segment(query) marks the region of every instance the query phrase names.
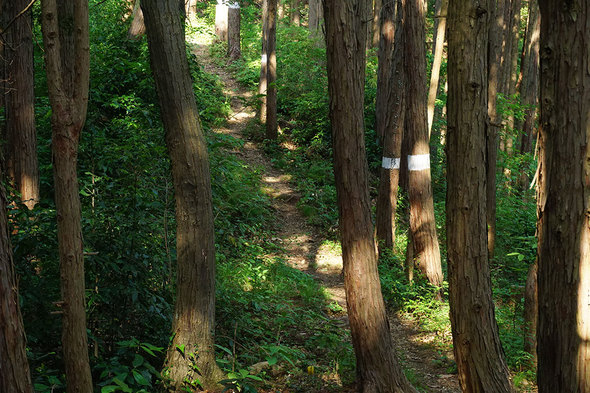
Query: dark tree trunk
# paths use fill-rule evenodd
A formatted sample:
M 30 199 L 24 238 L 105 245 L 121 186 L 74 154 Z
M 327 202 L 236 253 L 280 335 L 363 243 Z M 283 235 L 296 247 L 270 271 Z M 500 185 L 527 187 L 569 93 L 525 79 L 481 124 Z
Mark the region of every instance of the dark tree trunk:
M 404 38 L 404 56 L 406 107 L 405 121 L 407 134 L 409 142 L 408 161 L 408 172 L 409 180 L 408 189 L 410 205 L 410 228 L 412 232 L 413 255 L 418 267 L 432 285 L 438 287 L 442 286 L 443 278 L 439 246 L 436 231 L 430 169 L 429 140 L 426 112 L 426 75 L 425 36 L 424 26 L 425 20 L 423 0 L 403 0 Z
M 231 61 L 235 61 L 241 57 L 240 37 L 241 17 L 241 11 L 240 7 L 238 3 L 234 3 L 229 5 L 228 14 L 228 57 Z
M 62 338 L 67 388 L 67 393 L 84 393 L 93 391 L 88 354 L 85 307 L 85 283 L 81 221 L 81 212 L 77 174 L 77 159 L 79 138 L 85 121 L 88 97 L 89 75 L 88 2 L 83 0 L 66 1 L 42 0 L 42 24 L 49 97 L 52 109 L 52 143 L 59 252 L 63 317 L 62 322 Z M 74 21 L 72 26 L 64 21 Z
M 166 362 L 173 387 L 180 391 L 185 379 L 198 379 L 205 389 L 216 390 L 220 388 L 219 382 L 224 376 L 215 361 L 214 345 L 215 281 L 215 251 L 210 176 L 207 146 L 201 129 L 186 55 L 182 16 L 179 12 L 175 0 L 141 0 L 146 22 L 151 63 L 156 84 L 171 162 L 176 202 L 178 268 L 177 273 L 177 295 L 172 330 L 173 339 L 168 349 Z M 194 365 L 200 370 L 198 377 Z
M 262 25 L 261 56 L 261 66 L 258 90 L 260 102 L 259 112 L 258 116 L 261 123 L 266 123 L 267 102 L 268 70 L 268 12 L 269 0 L 262 0 Z
M 383 7 L 381 13 L 381 38 L 379 44 L 378 59 L 378 77 L 376 103 L 376 131 L 383 143 L 383 154 L 376 213 L 376 235 L 381 244 L 387 248 L 392 248 L 395 242 L 395 229 L 397 198 L 400 172 L 401 150 L 404 122 L 404 97 L 403 52 L 403 30 L 401 12 L 396 13 L 396 2 L 387 2 Z
M 381 36 L 380 29 L 381 24 L 380 21 L 380 16 L 383 5 L 383 0 L 373 0 L 373 18 L 371 32 L 372 32 L 371 45 L 373 47 L 378 47 L 380 40 L 380 34 Z
M 536 368 L 537 364 L 537 353 L 536 346 L 537 332 L 538 310 L 537 271 L 538 273 L 537 263 L 533 263 L 529 268 L 525 289 L 524 306 L 524 321 L 525 325 L 524 332 L 524 351 L 531 355 L 531 367 Z
M 268 37 L 266 50 L 268 59 L 267 72 L 266 115 L 266 138 L 270 140 L 277 140 L 278 135 L 277 112 L 277 93 L 276 82 L 277 74 L 276 67 L 277 63 L 276 58 L 276 30 L 277 8 L 277 0 L 268 0 L 268 18 L 267 23 L 268 33 Z
M 18 287 L 13 265 L 12 252 L 9 236 L 6 206 L 6 198 L 4 188 L 0 185 L 0 393 L 33 393 L 33 388 L 26 353 L 26 340 L 19 305 Z
M 140 0 L 136 0 L 133 8 L 131 24 L 128 31 L 128 37 L 133 40 L 137 40 L 141 38 L 145 33 L 145 26 L 144 21 L 143 12 L 140 5 Z
M 538 351 L 538 384 L 540 393 L 590 393 L 590 180 L 590 128 L 589 124 L 590 104 L 590 28 L 590 8 L 587 0 L 573 0 L 566 2 L 554 0 L 541 0 L 539 4 L 541 13 L 540 58 L 540 146 L 537 201 L 538 207 L 538 294 L 539 298 Z
M 364 124 L 364 100 L 366 23 L 370 7 L 366 0 L 353 0 L 345 2 L 338 0 L 325 0 L 328 82 L 330 101 L 330 114 L 334 151 L 334 165 L 344 265 L 343 269 L 348 311 L 353 345 L 356 357 L 358 391 L 363 393 L 384 392 L 415 392 L 405 377 L 396 359 L 381 291 L 377 267 L 377 255 L 374 237 L 368 188 L 368 173 L 363 136 Z
M 30 0 L 12 0 L 4 4 L 3 18 L 8 22 L 13 22 L 4 33 L 6 44 L 5 54 L 2 61 L 5 62 L 5 89 L 2 93 L 5 100 L 6 128 L 6 160 L 8 176 L 14 181 L 16 189 L 20 192 L 22 201 L 29 209 L 33 208 L 39 199 L 39 172 L 37 158 L 37 147 L 34 112 L 34 85 L 33 62 L 32 15 L 30 10 L 17 17 L 30 4 Z
M 488 392 L 493 393 L 512 392 L 508 369 L 504 361 L 495 318 L 487 251 L 486 232 L 486 168 L 483 160 L 486 156 L 487 76 L 488 2 L 482 1 L 449 0 L 449 57 L 448 72 L 449 78 L 447 152 L 447 239 L 451 319 L 455 358 L 457 364 L 459 380 L 463 391 L 471 393 Z

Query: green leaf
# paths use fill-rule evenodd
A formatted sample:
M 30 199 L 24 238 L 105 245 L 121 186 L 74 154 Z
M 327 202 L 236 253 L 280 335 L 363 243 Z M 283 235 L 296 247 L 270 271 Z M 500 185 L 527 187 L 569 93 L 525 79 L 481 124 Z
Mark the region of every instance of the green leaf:
M 137 383 L 143 386 L 149 386 L 150 384 L 150 382 L 140 373 L 135 370 L 132 370 L 132 373 L 134 378 Z
M 176 349 L 180 351 L 183 356 L 185 355 L 185 345 L 183 344 L 179 345 L 178 346 L 177 344 Z
M 115 392 L 118 388 L 118 387 L 113 385 L 110 385 L 102 387 L 101 392 L 102 393 L 110 393 Z
M 144 359 L 141 355 L 137 354 L 135 354 L 135 357 L 132 363 L 134 365 L 132 366 L 136 368 L 138 367 L 144 363 Z
M 267 359 L 268 364 L 271 366 L 275 365 L 278 361 L 278 358 L 273 356 Z
M 231 350 L 225 347 L 215 344 L 215 348 L 216 347 L 222 350 L 227 353 L 231 356 L 233 356 L 233 354 Z

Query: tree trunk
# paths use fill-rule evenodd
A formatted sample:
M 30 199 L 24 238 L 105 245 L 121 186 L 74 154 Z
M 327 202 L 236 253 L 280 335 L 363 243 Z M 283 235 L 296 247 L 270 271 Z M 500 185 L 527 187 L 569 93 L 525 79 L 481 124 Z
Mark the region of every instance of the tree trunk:
M 185 3 L 185 13 L 187 18 L 193 17 L 196 13 L 197 9 L 197 4 L 198 0 L 186 0 Z
M 63 317 L 62 322 L 62 341 L 68 393 L 91 392 L 93 389 L 88 356 L 85 305 L 85 283 L 81 221 L 81 212 L 77 174 L 77 159 L 79 138 L 85 121 L 88 97 L 89 75 L 88 2 L 83 0 L 66 1 L 42 0 L 42 24 L 49 97 L 52 109 L 52 143 L 59 252 Z M 73 27 L 62 21 L 73 21 Z
M 334 167 L 343 255 L 343 269 L 349 319 L 353 345 L 356 357 L 358 391 L 363 393 L 384 392 L 415 392 L 405 377 L 396 359 L 381 291 L 377 267 L 377 256 L 373 230 L 368 184 L 368 172 L 364 143 L 364 102 L 366 21 L 370 12 L 367 0 L 353 0 L 345 2 L 338 0 L 325 0 L 328 85 L 330 100 L 330 114 L 334 151 Z
M 171 161 L 176 203 L 178 269 L 177 267 L 177 295 L 172 330 L 173 339 L 168 349 L 166 363 L 173 387 L 179 390 L 184 386 L 185 379 L 192 380 L 197 378 L 194 365 L 198 367 L 200 384 L 204 389 L 219 390 L 219 382 L 224 376 L 215 361 L 214 345 L 215 279 L 215 254 L 211 188 L 207 146 L 201 129 L 186 55 L 182 16 L 178 12 L 175 0 L 141 0 L 147 28 L 150 57 L 161 109 L 161 114 L 166 134 L 166 141 Z
M 228 58 L 232 61 L 238 60 L 241 56 L 240 37 L 241 18 L 240 11 L 241 13 L 240 7 L 238 3 L 233 3 L 229 5 L 228 14 Z
M 268 29 L 267 54 L 268 61 L 267 70 L 266 117 L 266 139 L 276 141 L 278 136 L 277 111 L 277 95 L 276 80 L 277 76 L 276 67 L 276 30 L 277 8 L 277 0 L 268 0 L 268 16 L 267 27 Z
M 300 0 L 291 0 L 290 15 L 290 22 L 291 24 L 296 26 L 300 26 L 300 21 L 301 17 L 300 10 Z
M 268 5 L 270 0 L 262 0 L 262 19 L 261 60 L 261 67 L 258 90 L 260 108 L 258 116 L 261 123 L 266 123 L 267 97 L 267 92 L 268 80 L 267 82 L 268 74 Z
M 128 38 L 133 40 L 137 40 L 141 38 L 145 33 L 145 26 L 144 21 L 143 12 L 140 6 L 140 0 L 136 0 L 133 8 L 131 24 L 128 31 Z
M 228 7 L 225 0 L 217 0 L 216 10 L 215 17 L 215 33 L 218 40 L 223 42 L 227 42 L 228 38 Z
M 537 273 L 538 271 L 536 262 L 529 267 L 525 289 L 524 308 L 524 321 L 525 325 L 524 332 L 524 351 L 531 355 L 531 367 L 536 370 L 537 362 L 537 354 L 536 345 L 537 331 L 538 309 Z
M 322 5 L 323 0 L 309 0 L 308 5 L 309 8 L 308 25 L 311 37 L 322 38 L 324 33 L 323 28 L 323 18 L 324 20 Z
M 30 10 L 18 17 L 15 17 L 29 5 L 30 0 L 13 0 L 4 4 L 4 14 L 7 21 L 13 21 L 5 32 L 4 38 L 7 43 L 3 60 L 6 64 L 5 73 L 5 89 L 2 93 L 5 99 L 6 129 L 6 161 L 8 176 L 14 181 L 16 189 L 20 192 L 22 202 L 31 210 L 39 200 L 39 172 L 37 158 L 37 146 L 34 111 L 34 93 L 32 15 Z
M 4 188 L 0 185 L 0 371 L 0 393 L 32 393 L 33 389 L 26 352 L 26 339 L 19 305 L 18 288 L 12 257 L 12 249 L 9 236 L 6 206 L 6 198 Z
M 512 392 L 508 369 L 504 360 L 494 313 L 486 239 L 486 166 L 482 160 L 486 155 L 487 79 L 488 3 L 484 2 L 449 0 L 449 56 L 448 73 L 449 77 L 447 153 L 447 239 L 451 319 L 455 357 L 462 391 L 471 393 L 488 392 L 493 393 Z
M 383 5 L 383 0 L 374 0 L 373 9 L 373 13 L 372 30 L 371 28 L 372 33 L 371 46 L 376 48 L 379 44 L 380 40 L 380 34 L 381 36 L 380 29 L 381 24 L 380 21 L 380 16 Z
M 590 40 L 590 10 L 587 0 L 558 1 L 544 0 L 539 2 L 541 17 L 540 52 L 540 92 L 541 114 L 539 143 L 540 147 L 537 202 L 538 206 L 538 293 L 539 299 L 538 350 L 538 384 L 540 393 L 584 393 L 590 391 L 590 171 L 590 130 L 588 116 L 590 112 L 590 49 L 587 44 Z
M 435 41 L 433 59 L 427 104 L 428 128 L 428 134 L 430 137 L 434 116 L 436 98 L 439 86 L 440 70 L 442 62 L 446 28 L 446 18 L 448 7 L 448 0 L 440 0 L 440 8 L 436 17 Z
M 410 228 L 412 233 L 414 256 L 419 268 L 433 286 L 439 287 L 443 284 L 443 278 L 439 246 L 436 231 L 430 171 L 429 139 L 426 115 L 426 76 L 425 37 L 424 26 L 425 20 L 424 9 L 422 0 L 403 0 L 404 24 L 404 59 L 406 102 L 405 122 L 409 140 L 408 162 L 410 214 Z
M 396 2 L 387 2 L 383 7 L 381 13 L 381 36 L 378 54 L 378 77 L 376 103 L 376 131 L 383 143 L 383 154 L 376 211 L 376 234 L 380 244 L 387 248 L 392 248 L 395 243 L 395 229 L 397 198 L 400 172 L 401 152 L 405 112 L 404 105 L 403 44 L 402 34 L 403 30 L 401 13 L 396 11 Z

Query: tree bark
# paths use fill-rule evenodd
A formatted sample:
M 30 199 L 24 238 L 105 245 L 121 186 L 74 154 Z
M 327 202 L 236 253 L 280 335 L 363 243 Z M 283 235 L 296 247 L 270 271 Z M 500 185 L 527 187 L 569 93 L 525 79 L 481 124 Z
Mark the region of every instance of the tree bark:
M 436 232 L 430 169 L 429 140 L 426 111 L 426 75 L 425 36 L 424 26 L 425 20 L 423 0 L 403 0 L 404 24 L 404 59 L 406 102 L 406 112 L 405 116 L 406 130 L 409 139 L 408 164 L 409 185 L 408 189 L 410 205 L 410 229 L 412 233 L 414 257 L 420 270 L 427 278 L 432 285 L 438 287 L 442 286 L 443 278 L 439 245 Z
M 374 237 L 368 188 L 368 171 L 364 143 L 364 102 L 366 21 L 369 14 L 369 3 L 365 0 L 353 0 L 345 2 L 338 0 L 325 0 L 328 85 L 330 100 L 330 114 L 334 151 L 334 167 L 343 255 L 345 291 L 353 345 L 356 357 L 358 391 L 363 393 L 384 392 L 415 392 L 405 377 L 396 359 L 381 291 L 377 267 L 377 255 Z
M 240 7 L 238 3 L 233 3 L 229 5 L 228 14 L 228 57 L 231 61 L 235 61 L 241 57 L 240 37 L 241 17 L 241 11 Z
M 383 5 L 383 0 L 374 0 L 373 9 L 373 13 L 372 30 L 371 28 L 372 33 L 371 46 L 376 47 L 379 45 L 381 33 L 380 30 L 381 23 L 380 22 L 380 16 Z
M 538 384 L 540 393 L 583 393 L 590 391 L 590 171 L 590 128 L 589 124 L 590 104 L 590 29 L 590 6 L 586 0 L 559 1 L 543 0 L 539 2 L 541 16 L 540 51 L 540 111 L 541 115 L 539 143 L 540 147 L 537 202 L 539 324 L 538 329 Z
M 378 76 L 376 102 L 376 131 L 383 143 L 383 155 L 376 211 L 376 234 L 381 246 L 392 248 L 395 242 L 396 210 L 400 171 L 401 153 L 405 112 L 404 105 L 403 42 L 403 30 L 401 12 L 396 12 L 397 1 L 385 3 L 382 9 L 380 26 L 381 38 L 379 43 L 378 60 Z
M 77 174 L 77 160 L 79 137 L 85 122 L 88 98 L 89 76 L 88 2 L 83 0 L 60 1 L 52 0 L 42 0 L 42 24 L 49 97 L 52 109 L 52 143 L 59 252 L 63 317 L 62 322 L 62 338 L 67 388 L 67 393 L 84 393 L 93 391 L 88 354 L 85 307 L 85 284 L 83 250 L 81 227 L 81 212 Z M 64 21 L 72 21 L 72 26 Z
M 440 0 L 440 8 L 436 17 L 435 43 L 434 48 L 433 59 L 427 104 L 428 128 L 428 134 L 430 137 L 433 122 L 436 98 L 439 87 L 440 71 L 442 61 L 446 28 L 446 18 L 448 7 L 448 0 Z
M 128 31 L 128 38 L 133 40 L 137 40 L 141 38 L 145 33 L 145 26 L 144 21 L 143 12 L 140 6 L 140 0 L 136 0 L 133 8 L 131 24 Z
M 15 0 L 4 3 L 4 20 L 13 22 L 4 33 L 5 45 L 5 88 L 3 92 L 5 103 L 6 125 L 6 163 L 8 175 L 14 182 L 16 189 L 21 193 L 21 200 L 29 209 L 33 209 L 39 199 L 39 172 L 37 158 L 37 146 L 34 111 L 34 93 L 32 15 L 30 10 L 17 17 L 29 4 L 30 0 Z
M 482 159 L 486 157 L 487 77 L 488 0 L 479 1 L 449 0 L 449 57 L 448 72 L 449 78 L 447 152 L 447 240 L 451 318 L 455 358 L 462 391 L 471 393 L 488 392 L 493 393 L 512 392 L 508 369 L 504 360 L 494 313 L 486 239 L 486 167 Z
M 224 378 L 215 361 L 214 345 L 215 287 L 215 251 L 210 174 L 207 147 L 200 124 L 186 56 L 182 17 L 179 13 L 175 0 L 141 0 L 146 22 L 151 63 L 159 99 L 162 119 L 166 133 L 166 141 L 171 161 L 176 203 L 178 269 L 177 267 L 177 293 L 172 330 L 173 338 L 167 352 L 166 365 L 173 387 L 179 390 L 185 386 L 183 381 L 197 378 L 194 366 L 198 367 L 200 384 L 205 389 L 220 391 L 219 381 Z
M 524 351 L 531 355 L 531 362 L 530 366 L 535 369 L 537 365 L 537 354 L 536 345 L 537 331 L 538 309 L 537 275 L 538 271 L 536 262 L 529 267 L 525 289 L 524 308 L 524 321 L 525 325 L 524 332 Z
M 228 38 L 228 6 L 224 0 L 217 0 L 216 10 L 215 17 L 215 33 L 218 40 L 223 42 L 227 42 Z
M 309 0 L 308 5 L 309 8 L 308 25 L 311 37 L 322 38 L 324 33 L 322 26 L 324 17 L 323 14 L 322 4 L 323 0 Z
M 262 25 L 261 56 L 261 66 L 258 90 L 260 108 L 259 109 L 258 117 L 260 122 L 266 124 L 267 101 L 268 73 L 268 10 L 269 0 L 262 0 Z
M 18 288 L 12 257 L 12 249 L 9 236 L 6 206 L 6 197 L 4 188 L 0 185 L 0 371 L 0 393 L 32 393 L 33 389 L 28 362 L 26 355 L 26 339 L 19 305 Z
M 267 23 L 268 33 L 268 38 L 266 50 L 268 61 L 266 82 L 267 80 L 266 107 L 266 139 L 276 141 L 278 136 L 277 111 L 277 92 L 276 83 L 277 73 L 276 68 L 277 64 L 276 57 L 276 30 L 277 8 L 277 0 L 268 0 L 268 19 Z

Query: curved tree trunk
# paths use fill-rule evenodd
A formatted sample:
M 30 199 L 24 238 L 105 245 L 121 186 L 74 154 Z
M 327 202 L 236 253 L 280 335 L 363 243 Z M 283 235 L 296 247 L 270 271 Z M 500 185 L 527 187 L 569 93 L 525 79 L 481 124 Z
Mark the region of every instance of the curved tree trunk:
M 89 77 L 88 1 L 83 0 L 74 0 L 68 1 L 42 0 L 42 24 L 49 97 L 52 109 L 52 144 L 60 267 L 62 304 L 63 311 L 62 328 L 62 341 L 68 393 L 91 392 L 93 389 L 88 354 L 85 307 L 85 283 L 81 220 L 81 212 L 77 174 L 77 159 L 79 138 L 85 121 L 88 97 Z M 70 25 L 62 21 L 73 21 L 73 28 L 66 28 Z
M 540 148 L 537 197 L 538 217 L 537 231 L 538 235 L 538 293 L 539 299 L 538 350 L 538 384 L 540 393 L 584 393 L 590 391 L 590 128 L 589 124 L 590 104 L 590 28 L 590 6 L 587 0 L 573 0 L 566 2 L 554 0 L 539 1 L 541 16 L 540 50 L 541 54 L 540 94 L 541 112 L 539 144 Z
M 9 236 L 5 192 L 3 186 L 0 186 L 0 371 L 0 393 L 32 393 L 33 389 L 26 352 L 26 339 L 19 305 L 18 288 L 14 271 L 11 246 Z
M 186 55 L 182 16 L 179 12 L 176 0 L 141 0 L 146 22 L 151 63 L 156 84 L 171 162 L 176 202 L 178 268 L 177 273 L 177 295 L 172 328 L 173 339 L 168 349 L 166 363 L 172 385 L 178 390 L 183 389 L 185 379 L 192 381 L 198 378 L 202 387 L 212 390 L 220 390 L 219 380 L 223 379 L 223 374 L 216 364 L 214 351 L 215 281 L 215 251 L 210 174 L 207 147 L 200 124 Z M 196 374 L 194 365 L 198 368 L 200 375 Z
M 381 291 L 377 267 L 377 255 L 374 237 L 368 188 L 368 173 L 363 136 L 364 124 L 363 111 L 365 72 L 366 21 L 369 14 L 368 0 L 353 0 L 344 2 L 339 0 L 325 0 L 328 84 L 330 100 L 330 117 L 334 147 L 334 166 L 339 214 L 339 222 L 343 254 L 345 291 L 353 345 L 356 357 L 358 391 L 365 393 L 398 392 L 415 392 L 405 377 L 396 359 Z
M 487 120 L 487 66 L 488 2 L 449 0 L 449 74 L 447 154 L 447 239 L 451 319 L 455 357 L 459 379 L 463 392 L 475 393 L 484 392 L 495 393 L 512 392 L 507 366 L 504 361 L 495 318 L 487 251 L 486 232 L 486 168 L 482 158 L 486 157 L 485 125 Z
M 409 180 L 408 189 L 410 205 L 410 228 L 412 232 L 413 256 L 419 268 L 433 286 L 441 287 L 443 279 L 439 245 L 436 231 L 430 169 L 429 140 L 426 111 L 426 75 L 425 36 L 424 26 L 425 20 L 423 0 L 403 0 L 404 36 L 404 59 L 406 102 L 406 110 L 405 121 L 407 135 L 409 139 L 408 164 L 408 174 Z
M 5 57 L 2 61 L 6 63 L 5 76 L 6 91 L 2 93 L 5 99 L 6 129 L 6 162 L 8 175 L 15 183 L 16 189 L 20 192 L 22 202 L 31 210 L 39 200 L 39 172 L 37 158 L 37 145 L 34 112 L 34 90 L 32 20 L 32 14 L 30 10 L 17 17 L 30 4 L 30 0 L 14 0 L 4 3 L 4 20 L 13 22 L 4 33 L 5 44 Z

